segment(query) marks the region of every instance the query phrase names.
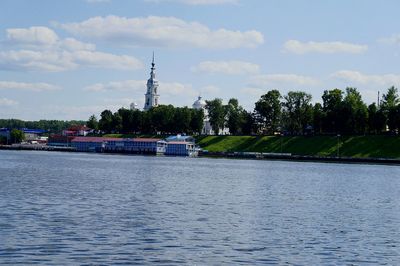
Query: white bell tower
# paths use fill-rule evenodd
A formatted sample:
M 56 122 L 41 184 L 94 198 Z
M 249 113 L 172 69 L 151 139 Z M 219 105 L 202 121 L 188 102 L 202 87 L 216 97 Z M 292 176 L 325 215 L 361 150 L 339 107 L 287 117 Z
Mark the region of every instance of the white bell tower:
M 146 111 L 153 107 L 154 107 L 158 106 L 159 102 L 159 96 L 157 93 L 158 86 L 158 82 L 155 78 L 155 70 L 154 55 L 154 51 L 153 53 L 152 65 L 151 70 L 150 77 L 147 82 L 147 91 L 145 95 L 145 101 L 144 110 Z

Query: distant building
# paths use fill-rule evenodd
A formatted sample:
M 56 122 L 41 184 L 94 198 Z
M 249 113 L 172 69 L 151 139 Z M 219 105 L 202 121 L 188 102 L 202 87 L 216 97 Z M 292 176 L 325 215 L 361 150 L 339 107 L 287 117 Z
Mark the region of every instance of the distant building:
M 210 123 L 209 120 L 208 112 L 206 108 L 206 103 L 202 98 L 200 95 L 197 100 L 193 103 L 192 108 L 198 110 L 203 110 L 204 114 L 203 128 L 201 132 L 202 135 L 213 135 L 214 133 L 214 131 L 213 131 Z
M 93 130 L 91 129 L 85 125 L 75 125 L 70 127 L 66 130 L 63 130 L 62 135 L 65 136 L 86 136 Z
M 68 136 L 56 134 L 53 134 L 49 136 L 47 145 L 49 146 L 60 147 L 70 147 L 71 145 L 72 140 L 76 137 L 74 136 Z
M 0 137 L 1 137 L 5 138 L 5 142 L 8 143 L 10 140 L 10 130 L 7 128 L 0 128 Z
M 168 138 L 164 139 L 168 142 L 190 142 L 195 143 L 195 139 L 191 136 L 182 135 L 178 134 L 178 135 L 166 137 Z
M 204 114 L 203 128 L 201 134 L 204 135 L 213 135 L 215 134 L 214 130 L 213 130 L 209 120 L 209 116 L 208 112 L 206 108 L 206 103 L 202 98 L 200 95 L 197 100 L 193 103 L 192 108 L 198 110 L 203 110 Z M 219 135 L 229 135 L 230 133 L 228 128 L 224 127 L 219 130 Z
M 71 146 L 82 152 L 117 152 L 139 154 L 165 154 L 166 142 L 160 139 L 146 138 L 139 138 L 127 139 L 117 138 L 95 137 L 79 137 L 74 138 L 71 142 Z
M 171 141 L 173 142 L 168 142 L 168 144 L 166 148 L 165 155 L 185 156 L 196 156 L 197 154 L 197 152 L 195 148 L 195 144 L 193 142 L 177 141 Z
M 130 105 L 130 109 L 133 110 L 138 110 L 138 104 L 134 102 L 133 101 Z
M 158 82 L 155 78 L 155 70 L 154 55 L 154 51 L 153 53 L 153 57 L 151 70 L 150 77 L 147 82 L 147 91 L 145 95 L 145 101 L 144 110 L 146 111 L 150 109 L 159 105 L 159 95 L 157 92 L 158 86 Z
M 25 141 L 29 142 L 36 141 L 41 141 L 41 143 L 44 139 L 40 137 L 45 133 L 48 131 L 40 129 L 36 129 L 22 128 L 21 131 L 23 131 L 25 136 Z

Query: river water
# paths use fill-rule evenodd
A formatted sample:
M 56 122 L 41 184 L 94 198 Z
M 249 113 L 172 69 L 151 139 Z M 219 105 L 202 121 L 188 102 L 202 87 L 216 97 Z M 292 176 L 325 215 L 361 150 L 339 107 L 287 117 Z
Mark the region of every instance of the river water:
M 244 265 L 287 264 L 308 265 L 379 264 L 400 265 L 400 166 L 271 161 L 111 155 L 28 151 L 0 151 L 0 265 L 10 264 L 71 265 L 82 264 L 97 265 L 101 264 L 176 265 Z

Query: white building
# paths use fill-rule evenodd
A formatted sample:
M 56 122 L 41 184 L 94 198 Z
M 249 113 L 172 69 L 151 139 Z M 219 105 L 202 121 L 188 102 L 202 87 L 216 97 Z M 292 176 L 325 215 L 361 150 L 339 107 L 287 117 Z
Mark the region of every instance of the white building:
M 144 110 L 146 111 L 153 107 L 154 107 L 158 106 L 159 102 L 159 95 L 157 92 L 158 86 L 158 82 L 155 78 L 155 70 L 154 55 L 154 51 L 153 53 L 153 57 L 151 70 L 150 77 L 147 82 L 147 91 L 145 95 L 145 101 Z
M 138 108 L 138 104 L 134 102 L 133 101 L 130 105 L 130 109 L 133 110 L 137 110 Z
M 192 108 L 198 110 L 203 110 L 204 114 L 203 128 L 201 134 L 204 135 L 213 135 L 214 133 L 214 132 L 209 121 L 208 112 L 206 108 L 206 103 L 202 98 L 200 95 L 197 100 L 193 103 Z
M 197 100 L 193 103 L 192 108 L 198 110 L 203 110 L 204 114 L 204 119 L 203 128 L 201 134 L 204 135 L 214 135 L 215 133 L 213 130 L 209 120 L 208 112 L 206 108 L 206 103 L 202 98 L 200 95 Z M 229 129 L 225 127 L 219 130 L 219 135 L 229 135 Z

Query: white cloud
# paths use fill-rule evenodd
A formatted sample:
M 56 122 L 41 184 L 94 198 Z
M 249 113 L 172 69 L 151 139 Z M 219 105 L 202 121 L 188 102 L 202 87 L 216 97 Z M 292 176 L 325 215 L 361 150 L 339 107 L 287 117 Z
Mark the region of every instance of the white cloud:
M 396 74 L 370 75 L 359 72 L 357 71 L 343 70 L 334 73 L 330 76 L 343 81 L 349 83 L 348 86 L 352 86 L 352 84 L 359 85 L 365 85 L 369 87 L 376 86 L 400 86 L 400 75 Z
M 73 38 L 66 38 L 60 43 L 60 47 L 71 51 L 82 51 L 80 50 L 94 51 L 96 48 L 95 44 L 87 43 L 82 42 L 77 40 Z
M 224 29 L 212 30 L 206 26 L 196 22 L 189 22 L 173 17 L 163 17 L 151 16 L 144 18 L 140 17 L 134 18 L 130 18 L 114 16 L 109 16 L 105 17 L 93 17 L 83 22 L 63 24 L 60 26 L 72 34 L 86 38 L 107 41 L 134 46 L 147 46 L 152 45 L 156 46 L 179 47 L 216 48 L 216 49 L 237 48 L 243 47 L 252 48 L 256 47 L 264 42 L 263 36 L 260 32 L 253 30 L 243 32 Z
M 241 88 L 241 93 L 248 95 L 259 97 L 263 94 L 266 93 L 265 90 L 260 89 L 260 88 L 247 87 L 242 89 Z
M 147 2 L 161 3 L 164 2 L 172 2 L 190 5 L 212 5 L 231 4 L 236 4 L 240 1 L 238 0 L 144 0 Z
M 123 81 L 114 81 L 106 83 L 98 83 L 87 86 L 82 89 L 88 91 L 98 92 L 113 91 L 138 92 L 142 95 L 146 90 L 146 80 L 125 80 Z M 184 84 L 177 82 L 159 82 L 159 90 L 160 94 L 173 96 L 180 95 L 184 95 L 193 96 L 197 94 L 193 89 L 191 85 Z
M 107 83 L 98 83 L 90 85 L 85 87 L 84 90 L 89 91 L 95 91 L 93 92 L 100 91 L 140 91 L 144 92 L 146 89 L 146 81 L 144 80 L 127 80 L 123 81 L 114 81 Z
M 96 45 L 82 42 L 72 38 L 60 39 L 54 31 L 45 27 L 32 27 L 27 29 L 8 29 L 6 45 L 11 45 L 14 47 L 23 47 L 19 50 L 8 50 L 0 51 L 0 69 L 7 70 L 50 71 L 49 72 L 72 70 L 82 66 L 87 67 L 108 68 L 115 69 L 134 70 L 143 68 L 142 62 L 134 57 L 125 55 L 117 55 L 96 51 Z
M 9 81 L 0 81 L 0 90 L 22 90 L 39 92 L 46 91 L 50 91 L 59 90 L 62 89 L 58 86 L 46 83 L 28 83 Z
M 318 80 L 314 78 L 306 76 L 291 74 L 266 74 L 254 76 L 250 78 L 250 83 L 251 87 L 260 88 L 260 87 L 264 88 L 269 87 L 294 87 L 315 86 L 319 84 Z
M 20 51 L 10 51 L 0 52 L 0 69 L 11 70 L 45 71 L 54 72 L 72 70 L 82 66 L 90 67 L 107 68 L 130 70 L 134 70 L 142 68 L 143 64 L 135 58 L 130 56 L 120 55 L 91 51 L 50 51 L 18 50 Z
M 341 42 L 338 41 L 334 42 L 312 42 L 314 41 L 306 42 L 301 42 L 297 40 L 290 40 L 284 43 L 284 51 L 293 53 L 297 54 L 316 53 L 332 54 L 337 53 L 341 53 L 360 54 L 365 52 L 369 49 L 367 45 L 363 45 Z
M 59 38 L 56 33 L 52 30 L 46 27 L 32 27 L 28 28 L 12 28 L 6 30 L 7 36 L 7 40 L 12 43 L 22 44 L 39 45 L 44 45 L 49 46 L 53 45 L 57 43 Z
M 15 101 L 10 99 L 4 98 L 0 98 L 0 106 L 14 106 L 18 104 L 19 103 Z
M 383 44 L 394 45 L 400 45 L 400 34 L 394 34 L 389 37 L 379 39 L 378 42 Z
M 217 94 L 222 90 L 218 87 L 213 85 L 208 85 L 203 87 L 202 86 L 199 91 L 201 95 L 213 95 Z
M 242 61 L 236 61 L 204 61 L 200 63 L 196 66 L 192 67 L 192 71 L 196 72 L 215 73 L 220 73 L 232 75 L 245 74 L 254 74 L 258 73 L 260 68 L 259 65 L 253 63 Z

